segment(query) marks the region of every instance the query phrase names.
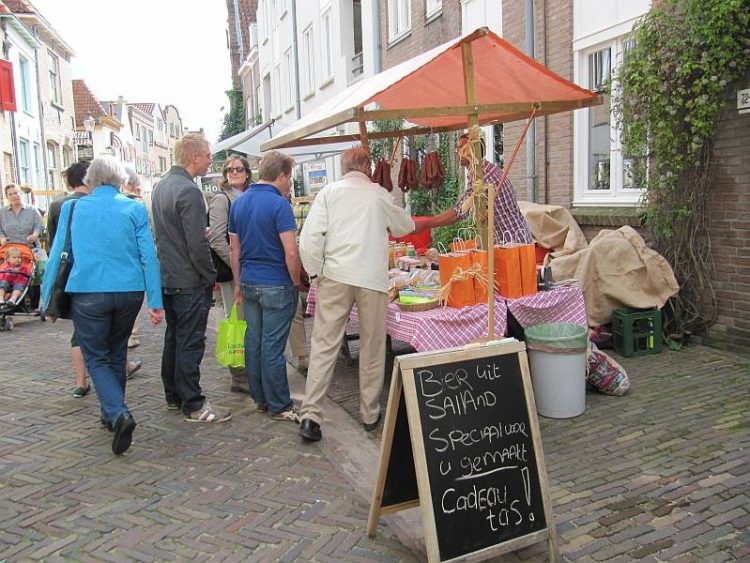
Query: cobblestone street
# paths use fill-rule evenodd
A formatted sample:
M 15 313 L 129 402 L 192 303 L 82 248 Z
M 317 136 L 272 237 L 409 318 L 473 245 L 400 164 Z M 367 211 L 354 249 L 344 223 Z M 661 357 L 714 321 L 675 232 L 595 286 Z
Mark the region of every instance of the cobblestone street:
M 211 401 L 233 410 L 233 421 L 216 425 L 190 425 L 165 407 L 158 370 L 163 327 L 151 329 L 143 315 L 139 319 L 141 346 L 131 352 L 145 364 L 128 386 L 128 401 L 137 423 L 132 449 L 119 459 L 110 452 L 110 434 L 100 425 L 98 402 L 93 394 L 81 399 L 72 398 L 73 378 L 69 366 L 70 322 L 42 323 L 36 318 L 17 318 L 14 331 L 1 333 L 6 356 L 0 370 L 4 400 L 0 409 L 0 560 L 92 560 L 413 561 L 423 560 L 420 511 L 415 509 L 382 519 L 375 539 L 368 538 L 365 529 L 378 454 L 379 432 L 365 434 L 358 420 L 356 366 L 338 361 L 322 443 L 301 444 L 296 425 L 274 421 L 255 411 L 249 398 L 228 392 L 228 372 L 213 360 L 215 333 L 210 329 L 202 380 Z M 622 398 L 588 394 L 586 414 L 571 420 L 540 419 L 561 554 L 565 561 L 721 561 L 750 559 L 749 438 L 750 360 L 697 345 L 684 351 L 620 360 L 631 376 L 631 390 Z M 544 561 L 544 542 L 500 560 Z M 300 399 L 305 380 L 290 367 L 290 381 L 295 398 Z

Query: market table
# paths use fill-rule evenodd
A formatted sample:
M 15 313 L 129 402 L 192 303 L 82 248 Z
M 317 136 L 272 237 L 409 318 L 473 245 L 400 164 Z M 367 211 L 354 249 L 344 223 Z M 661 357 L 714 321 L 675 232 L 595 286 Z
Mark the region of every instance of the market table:
M 386 321 L 386 332 L 393 338 L 406 342 L 420 352 L 443 349 L 465 345 L 476 339 L 487 336 L 488 305 L 478 305 L 459 309 L 444 307 L 422 312 L 404 312 L 392 301 L 388 306 Z M 509 311 L 523 327 L 544 322 L 568 322 L 586 326 L 586 314 L 582 292 L 578 287 L 563 286 L 531 296 L 508 300 L 497 295 L 495 301 L 495 334 L 499 336 L 507 334 L 508 328 L 507 320 Z M 307 313 L 315 314 L 316 287 L 312 287 L 308 295 Z M 349 316 L 353 320 L 359 320 L 356 305 Z

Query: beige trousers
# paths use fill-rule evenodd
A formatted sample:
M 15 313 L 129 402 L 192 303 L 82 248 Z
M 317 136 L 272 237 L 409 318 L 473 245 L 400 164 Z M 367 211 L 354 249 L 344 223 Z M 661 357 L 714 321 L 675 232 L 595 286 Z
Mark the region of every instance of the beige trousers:
M 225 317 L 226 319 L 230 316 L 232 307 L 234 304 L 234 284 L 232 280 L 220 283 L 220 288 Z M 230 377 L 230 385 L 233 387 L 240 387 L 249 391 L 249 384 L 245 368 L 237 368 L 229 367 Z M 238 318 L 243 319 L 244 317 L 243 309 L 240 305 L 237 312 Z
M 352 306 L 355 302 L 358 306 L 360 338 L 359 371 L 360 393 L 360 415 L 363 423 L 375 423 L 379 414 L 379 402 L 384 380 L 386 332 L 385 325 L 387 306 L 387 294 L 337 282 L 324 278 L 319 280 L 311 346 L 310 363 L 306 384 L 305 397 L 301 407 L 301 418 L 308 418 L 319 424 L 323 422 L 322 404 L 330 384 Z
M 308 356 L 306 337 L 303 314 L 303 303 L 301 295 L 298 299 L 297 309 L 291 325 L 288 340 L 291 355 L 306 364 Z

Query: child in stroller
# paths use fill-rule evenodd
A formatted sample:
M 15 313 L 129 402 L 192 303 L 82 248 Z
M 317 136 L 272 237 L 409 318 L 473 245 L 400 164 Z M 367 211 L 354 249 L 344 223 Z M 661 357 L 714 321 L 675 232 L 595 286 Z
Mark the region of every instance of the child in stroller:
M 25 305 L 24 301 L 36 271 L 36 260 L 32 251 L 27 245 L 20 243 L 6 243 L 0 249 L 0 331 L 13 329 L 13 321 L 5 316 L 13 314 Z

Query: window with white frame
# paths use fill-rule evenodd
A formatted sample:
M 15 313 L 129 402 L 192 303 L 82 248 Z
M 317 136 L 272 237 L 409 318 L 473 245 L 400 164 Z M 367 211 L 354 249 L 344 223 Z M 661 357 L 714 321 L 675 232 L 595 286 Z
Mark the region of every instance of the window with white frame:
M 312 26 L 310 26 L 303 32 L 302 47 L 302 53 L 303 63 L 301 71 L 302 87 L 302 92 L 305 96 L 314 92 L 315 88 L 315 77 L 314 64 L 315 58 L 313 32 Z
M 47 172 L 48 186 L 52 189 L 59 187 L 60 181 L 58 172 L 59 156 L 59 152 L 58 145 L 52 142 L 47 142 Z
M 19 56 L 19 70 L 21 82 L 21 109 L 27 113 L 32 113 L 32 86 L 29 60 L 22 56 Z
M 578 71 L 577 82 L 603 95 L 603 103 L 577 112 L 576 121 L 576 204 L 615 205 L 629 205 L 638 203 L 646 186 L 646 159 L 639 155 L 624 154 L 620 140 L 621 129 L 614 115 L 610 98 L 606 91 L 609 81 L 614 92 L 621 88 L 617 78 L 617 68 L 633 43 L 629 37 L 620 37 L 611 41 L 578 52 Z
M 282 105 L 281 93 L 283 88 L 282 85 L 282 80 L 281 65 L 277 64 L 274 69 L 274 85 L 275 83 L 273 99 L 274 116 L 280 116 L 283 110 Z
M 50 93 L 50 97 L 51 101 L 59 105 L 63 105 L 62 92 L 59 58 L 51 51 L 48 51 L 49 59 L 49 71 Z
M 284 54 L 285 90 L 285 103 L 284 110 L 288 109 L 292 107 L 294 103 L 295 78 L 294 73 L 295 66 L 291 48 Z
M 442 0 L 426 0 L 425 5 L 425 18 L 427 19 L 435 15 L 436 15 L 442 11 Z
M 410 30 L 411 22 L 411 4 L 410 0 L 388 0 L 388 34 L 389 42 L 393 42 L 406 34 Z
M 321 20 L 321 80 L 325 81 L 332 77 L 333 73 L 333 56 L 331 11 L 330 9 L 322 15 Z
M 23 184 L 30 184 L 31 180 L 30 151 L 29 141 L 23 139 L 19 139 L 19 160 L 20 176 L 19 181 Z

